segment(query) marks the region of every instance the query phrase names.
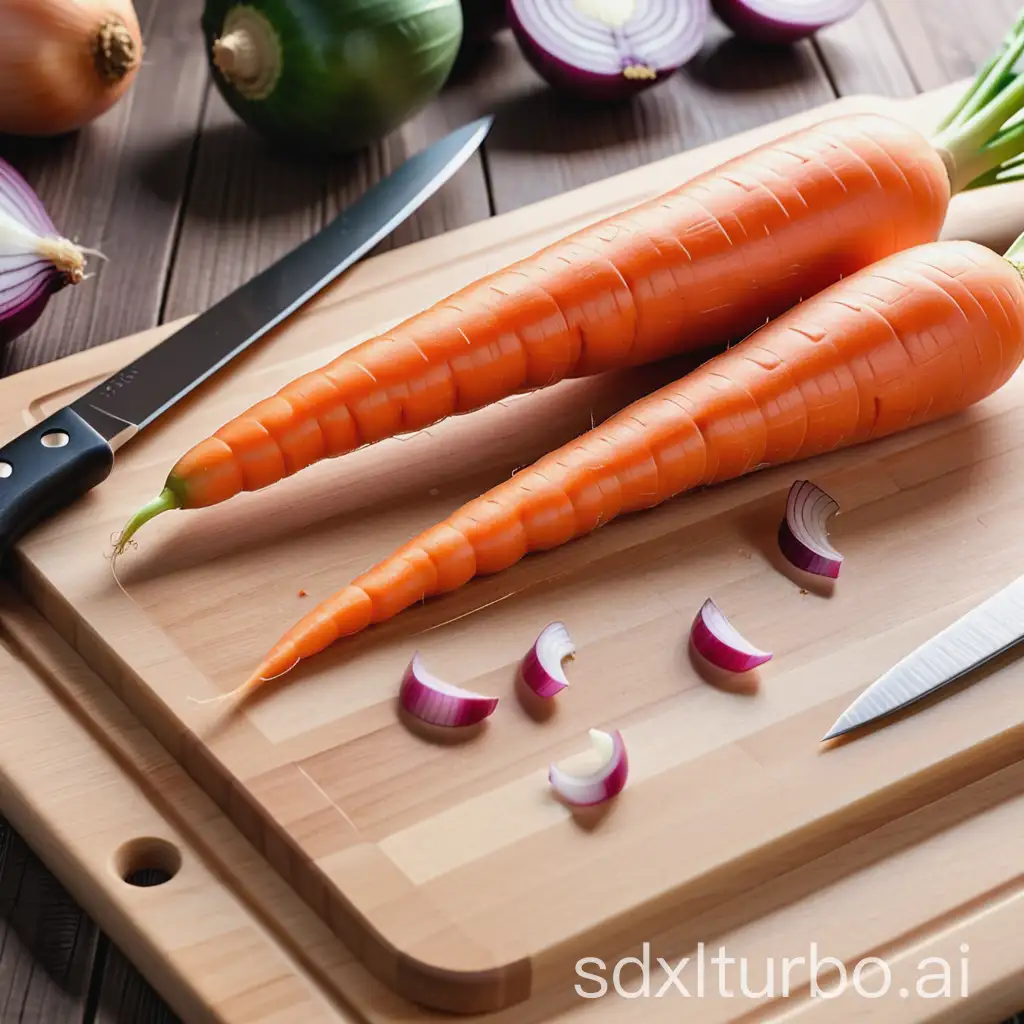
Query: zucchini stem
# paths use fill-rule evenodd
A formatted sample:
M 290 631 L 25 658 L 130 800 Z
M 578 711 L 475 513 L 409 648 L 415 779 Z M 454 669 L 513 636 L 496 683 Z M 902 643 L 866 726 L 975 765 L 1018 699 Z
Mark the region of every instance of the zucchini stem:
M 241 6 L 233 8 L 225 19 L 220 37 L 214 41 L 211 54 L 213 62 L 226 81 L 247 99 L 260 100 L 270 95 L 277 83 L 282 65 L 280 41 L 272 25 L 264 15 L 253 8 Z
M 259 77 L 260 61 L 256 44 L 251 34 L 246 29 L 237 29 L 224 37 L 216 40 L 213 46 L 213 56 L 214 62 L 227 78 L 234 80 L 252 81 Z

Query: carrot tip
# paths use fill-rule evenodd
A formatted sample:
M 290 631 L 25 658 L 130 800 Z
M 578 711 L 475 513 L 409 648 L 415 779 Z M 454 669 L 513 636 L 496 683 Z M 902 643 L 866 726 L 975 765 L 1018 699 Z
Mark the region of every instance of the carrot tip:
M 128 522 L 118 538 L 115 547 L 115 556 L 122 553 L 137 531 L 145 524 L 164 512 L 180 508 L 181 501 L 178 495 L 169 487 L 165 487 L 161 494 L 138 511 Z
M 258 670 L 243 683 L 232 690 L 214 697 L 201 699 L 191 696 L 187 697 L 190 702 L 199 705 L 206 705 L 223 702 L 242 695 L 256 689 L 263 684 L 278 679 L 292 671 L 300 663 L 298 657 L 288 668 L 274 675 L 269 676 L 262 674 L 262 669 Z

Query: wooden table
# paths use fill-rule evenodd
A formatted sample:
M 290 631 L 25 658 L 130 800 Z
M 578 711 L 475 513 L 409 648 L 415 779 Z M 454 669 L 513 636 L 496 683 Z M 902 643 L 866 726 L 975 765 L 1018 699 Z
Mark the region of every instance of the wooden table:
M 441 98 L 385 142 L 360 156 L 325 164 L 299 163 L 269 150 L 232 116 L 209 83 L 198 25 L 203 0 L 136 0 L 147 49 L 145 65 L 128 99 L 77 137 L 31 141 L 0 138 L 0 154 L 14 162 L 39 191 L 60 230 L 109 256 L 94 280 L 57 298 L 34 328 L 0 355 L 0 373 L 11 373 L 205 308 L 308 236 L 413 151 L 482 112 L 498 115 L 485 147 L 446 188 L 380 247 L 388 249 L 490 216 L 843 95 L 868 92 L 902 97 L 967 76 L 997 43 L 1015 15 L 1016 0 L 869 0 L 855 18 L 795 48 L 773 51 L 743 46 L 716 23 L 704 51 L 684 71 L 628 106 L 589 108 L 555 97 L 527 67 L 508 34 L 464 57 Z M 15 833 L 0 826 L 0 1023 L 50 1024 L 81 1022 L 149 1024 L 176 1019 L 117 949 L 110 944 Z

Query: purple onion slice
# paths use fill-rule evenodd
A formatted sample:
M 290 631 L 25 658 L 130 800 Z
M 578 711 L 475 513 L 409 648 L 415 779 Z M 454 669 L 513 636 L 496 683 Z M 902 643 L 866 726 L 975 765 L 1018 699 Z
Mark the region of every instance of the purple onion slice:
M 430 725 L 448 728 L 460 728 L 478 724 L 493 713 L 499 703 L 497 698 L 485 696 L 450 684 L 438 678 L 426 669 L 420 653 L 416 652 L 405 672 L 400 689 L 399 698 L 400 705 L 408 714 Z
M 769 44 L 788 44 L 805 38 L 820 30 L 850 17 L 864 4 L 865 0 L 712 0 L 715 12 L 738 36 L 754 42 Z
M 569 686 L 562 663 L 566 659 L 575 656 L 575 646 L 563 622 L 552 622 L 542 631 L 522 662 L 521 669 L 522 679 L 533 693 L 542 698 L 549 698 Z
M 523 52 L 537 72 L 556 88 L 590 99 L 621 99 L 645 89 L 675 72 L 701 50 L 710 18 L 709 0 L 508 0 L 508 19 Z
M 598 805 L 619 794 L 625 786 L 629 770 L 628 757 L 622 734 L 617 730 L 611 733 L 591 728 L 589 735 L 598 763 L 590 772 L 577 773 L 558 763 L 549 766 L 549 781 L 555 791 L 564 802 L 577 807 L 586 807 Z
M 85 250 L 59 235 L 37 195 L 14 168 L 0 159 L 0 343 L 12 340 L 30 328 L 38 319 L 51 296 L 66 285 L 80 282 L 85 277 Z
M 844 557 L 828 541 L 827 523 L 839 510 L 839 505 L 833 498 L 810 481 L 798 480 L 790 488 L 785 516 L 780 524 L 778 538 L 780 549 L 789 562 L 802 571 L 834 579 L 838 577 Z
M 695 617 L 691 629 L 691 641 L 696 652 L 717 668 L 728 672 L 744 673 L 772 659 L 772 653 L 758 649 L 742 636 L 721 611 L 710 597 L 705 602 Z

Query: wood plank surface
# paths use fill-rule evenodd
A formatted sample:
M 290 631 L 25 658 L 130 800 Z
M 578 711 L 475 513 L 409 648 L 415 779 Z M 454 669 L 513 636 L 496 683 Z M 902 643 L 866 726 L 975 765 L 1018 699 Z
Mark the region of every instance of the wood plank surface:
M 481 79 L 479 98 L 482 108 L 496 110 L 496 123 L 485 145 L 495 211 L 501 213 L 817 105 L 835 96 L 819 59 L 809 42 L 779 51 L 740 43 L 716 20 L 701 53 L 686 68 L 656 88 L 645 91 L 629 103 L 601 106 L 582 103 L 554 93 L 523 61 L 509 32 L 500 35 L 486 56 L 486 72 Z
M 473 91 L 472 81 L 456 77 L 435 102 L 380 143 L 354 155 L 330 161 L 302 161 L 265 143 L 235 117 L 211 84 L 197 149 L 195 173 L 184 214 L 176 260 L 170 276 L 163 320 L 199 313 L 318 231 L 324 224 L 403 162 L 410 155 L 465 123 L 466 94 Z M 439 193 L 375 248 L 376 253 L 488 217 L 490 212 L 481 154 L 476 153 Z
M 79 1024 L 85 1007 L 97 938 L 96 928 L 26 844 L 6 823 L 0 823 L 0 1023 Z
M 480 158 L 383 248 L 486 216 L 489 208 L 508 209 L 813 103 L 831 95 L 869 91 L 899 97 L 966 76 L 1004 31 L 1016 7 L 1015 0 L 964 4 L 957 0 L 870 0 L 857 16 L 789 54 L 762 56 L 731 44 L 717 28 L 710 52 L 691 70 L 633 107 L 597 115 L 547 95 L 502 39 L 487 61 L 464 68 L 441 103 L 374 152 L 329 173 L 316 174 L 265 156 L 255 141 L 231 125 L 217 99 L 207 105 L 202 136 L 194 135 L 209 91 L 195 26 L 200 0 L 136 0 L 149 52 L 134 98 L 75 138 L 41 142 L 0 139 L 0 153 L 13 160 L 42 194 L 61 228 L 112 256 L 93 282 L 52 305 L 36 328 L 0 357 L 0 372 L 11 372 L 202 307 L 306 234 L 399 158 L 463 119 L 493 106 L 506 117 Z M 103 959 L 108 968 L 96 1019 L 137 1024 L 166 1019 L 148 1008 L 152 995 L 144 982 L 115 951 Z M 0 1020 L 61 1021 L 37 1010 L 38 996 L 26 997 L 17 1017 L 9 1017 L 18 998 L 8 941 L 0 962 Z M 46 885 L 16 886 L 7 918 L 37 914 L 54 899 Z M 283 204 L 274 189 L 294 187 L 304 206 Z M 0 894 L 17 874 L 9 857 L 0 872 Z M 269 220 L 272 230 L 246 231 L 244 217 Z M 29 945 L 29 953 L 41 964 L 46 936 Z M 494 180 L 491 196 L 486 190 L 485 163 Z
M 204 59 L 194 31 L 203 0 L 137 0 L 146 54 L 134 88 L 111 111 L 77 134 L 56 139 L 23 140 L 3 139 L 0 154 L 12 162 L 38 191 L 59 230 L 87 246 L 103 251 L 108 261 L 90 260 L 94 277 L 52 299 L 37 325 L 0 354 L 0 368 L 8 374 L 157 324 L 166 279 L 172 263 L 174 240 L 189 172 L 190 157 L 205 88 Z

